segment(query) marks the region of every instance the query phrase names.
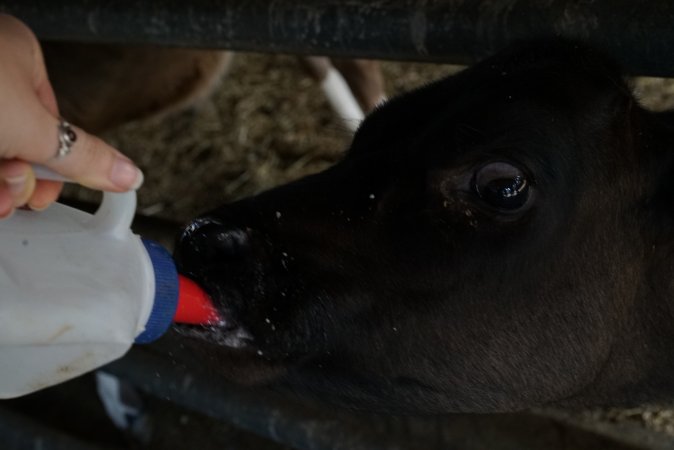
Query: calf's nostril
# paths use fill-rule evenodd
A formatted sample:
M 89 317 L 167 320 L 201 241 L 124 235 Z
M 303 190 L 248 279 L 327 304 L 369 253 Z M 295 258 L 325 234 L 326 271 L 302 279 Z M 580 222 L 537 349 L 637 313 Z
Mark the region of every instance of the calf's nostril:
M 185 264 L 206 264 L 220 260 L 224 263 L 227 259 L 240 258 L 245 254 L 249 244 L 249 237 L 247 232 L 242 229 L 225 225 L 216 220 L 198 219 L 187 227 L 181 236 L 178 248 L 179 259 Z
M 216 226 L 211 225 L 199 232 L 200 239 L 209 244 L 221 253 L 225 253 L 231 256 L 239 255 L 248 245 L 248 237 L 246 232 L 240 229 L 226 229 Z

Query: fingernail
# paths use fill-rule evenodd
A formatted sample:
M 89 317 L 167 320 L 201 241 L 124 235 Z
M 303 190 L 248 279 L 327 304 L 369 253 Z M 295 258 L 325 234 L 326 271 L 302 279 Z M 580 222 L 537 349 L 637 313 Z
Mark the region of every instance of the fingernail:
M 6 182 L 11 193 L 15 197 L 23 194 L 26 188 L 26 183 L 27 179 L 26 175 L 20 175 L 18 176 L 5 178 L 5 182 Z
M 35 211 L 38 212 L 46 210 L 50 205 L 51 204 L 48 204 L 37 206 L 34 205 L 29 203 L 27 206 L 31 211 Z
M 141 171 L 131 162 L 125 158 L 117 157 L 110 174 L 110 180 L 119 187 L 125 189 L 137 189 L 142 185 L 144 177 Z
M 9 209 L 3 212 L 0 212 L 0 219 L 6 219 L 10 217 L 14 214 L 15 209 L 12 207 L 9 208 Z

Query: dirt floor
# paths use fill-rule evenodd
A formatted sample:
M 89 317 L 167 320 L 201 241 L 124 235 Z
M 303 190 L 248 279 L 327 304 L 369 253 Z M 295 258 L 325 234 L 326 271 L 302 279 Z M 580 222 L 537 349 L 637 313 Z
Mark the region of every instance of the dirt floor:
M 146 181 L 139 193 L 139 213 L 184 222 L 194 215 L 229 201 L 252 194 L 328 167 L 340 158 L 350 139 L 349 133 L 335 116 L 315 83 L 302 70 L 297 58 L 286 56 L 238 54 L 228 75 L 210 98 L 191 109 L 159 119 L 151 119 L 125 125 L 104 136 L 140 164 L 146 175 Z M 457 70 L 454 66 L 421 64 L 383 63 L 388 95 L 395 95 Z M 656 408 L 643 408 L 629 410 L 589 411 L 581 415 L 591 421 L 626 421 L 674 436 L 674 411 Z M 645 105 L 657 109 L 664 109 L 674 104 L 674 82 L 654 79 L 641 79 L 636 81 L 636 88 Z M 86 198 L 90 194 L 72 191 L 68 194 Z

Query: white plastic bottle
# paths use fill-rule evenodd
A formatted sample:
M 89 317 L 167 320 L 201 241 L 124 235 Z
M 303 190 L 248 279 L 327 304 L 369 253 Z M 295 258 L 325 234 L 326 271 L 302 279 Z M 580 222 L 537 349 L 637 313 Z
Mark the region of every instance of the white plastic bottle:
M 17 211 L 10 219 L 0 220 L 0 398 L 17 397 L 69 379 L 96 368 L 124 355 L 133 343 L 150 342 L 163 334 L 174 319 L 177 307 L 179 285 L 190 282 L 179 279 L 170 254 L 156 243 L 143 240 L 129 229 L 136 208 L 136 192 L 122 193 L 104 193 L 102 204 L 94 215 L 60 204 L 54 204 L 43 212 Z M 195 322 L 206 323 L 218 319 L 210 304 L 199 306 L 209 310 Z

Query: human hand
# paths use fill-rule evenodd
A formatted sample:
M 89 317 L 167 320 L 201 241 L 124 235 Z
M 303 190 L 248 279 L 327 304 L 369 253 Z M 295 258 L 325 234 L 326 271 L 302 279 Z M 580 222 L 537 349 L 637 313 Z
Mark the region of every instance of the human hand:
M 73 126 L 76 138 L 69 153 L 61 157 L 56 156 L 59 145 L 59 114 L 56 99 L 47 75 L 39 42 L 27 26 L 9 15 L 0 14 L 0 97 L 2 101 L 0 108 L 0 218 L 9 217 L 16 207 L 27 206 L 36 210 L 43 209 L 56 200 L 62 188 L 62 182 L 36 180 L 30 163 L 39 163 L 68 178 L 90 188 L 118 192 L 138 188 L 143 180 L 142 172 L 124 155 L 98 138 Z

